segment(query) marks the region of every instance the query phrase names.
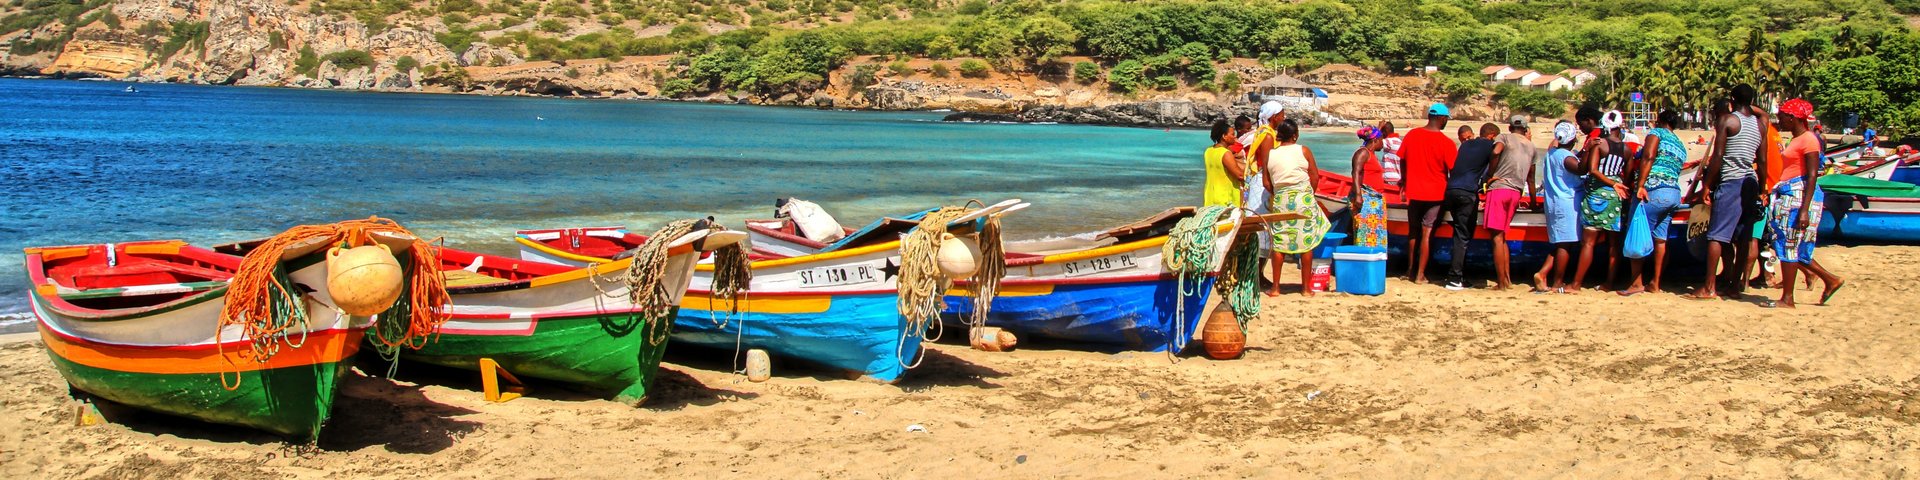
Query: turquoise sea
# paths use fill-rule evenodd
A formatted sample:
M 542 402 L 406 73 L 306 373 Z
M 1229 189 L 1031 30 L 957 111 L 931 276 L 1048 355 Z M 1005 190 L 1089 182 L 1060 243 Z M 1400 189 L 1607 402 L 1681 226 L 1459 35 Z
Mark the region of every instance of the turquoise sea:
M 0 252 L 0 314 L 0 331 L 27 331 L 26 279 L 19 250 L 23 247 L 173 238 L 209 244 L 271 235 L 289 226 L 379 215 L 396 219 L 423 236 L 445 236 L 449 245 L 512 255 L 510 236 L 515 229 L 620 224 L 647 231 L 673 219 L 713 214 L 728 224 L 771 215 L 774 198 L 791 196 L 816 201 L 849 226 L 863 224 L 876 216 L 977 199 L 1022 198 L 1035 206 L 1007 219 L 1008 234 L 1019 239 L 1092 231 L 1200 200 L 1201 152 L 1209 144 L 1203 131 L 1055 125 L 965 124 L 940 122 L 941 112 L 886 113 L 654 102 L 399 94 L 179 85 L 139 85 L 139 93 L 126 93 L 122 83 L 0 78 Z M 1357 141 L 1345 134 L 1310 134 L 1303 140 L 1318 153 L 1324 169 L 1343 169 Z

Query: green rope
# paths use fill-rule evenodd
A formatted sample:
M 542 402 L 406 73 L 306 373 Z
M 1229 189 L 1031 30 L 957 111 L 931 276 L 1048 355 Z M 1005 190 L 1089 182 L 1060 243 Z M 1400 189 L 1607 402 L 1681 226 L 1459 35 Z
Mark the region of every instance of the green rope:
M 1243 334 L 1247 333 L 1249 322 L 1259 314 L 1260 307 L 1259 288 L 1260 247 L 1259 242 L 1243 237 L 1229 251 L 1221 273 L 1215 285 L 1217 293 L 1225 297 L 1227 305 L 1232 309 Z
M 1201 208 L 1196 214 L 1177 222 L 1168 235 L 1167 242 L 1162 245 L 1162 260 L 1165 267 L 1176 275 L 1179 295 L 1175 302 L 1175 327 L 1168 349 L 1169 357 L 1177 360 L 1177 353 L 1187 346 L 1191 336 L 1186 327 L 1185 305 L 1187 298 L 1204 293 L 1198 288 L 1216 260 L 1214 244 L 1218 238 L 1216 224 L 1233 213 L 1232 207 L 1215 205 Z

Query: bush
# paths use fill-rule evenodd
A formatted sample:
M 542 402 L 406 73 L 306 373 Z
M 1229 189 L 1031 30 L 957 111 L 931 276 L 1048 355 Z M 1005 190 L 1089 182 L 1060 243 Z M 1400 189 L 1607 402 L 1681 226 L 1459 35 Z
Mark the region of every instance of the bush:
M 1073 75 L 1075 80 L 1082 84 L 1091 84 L 1099 80 L 1101 69 L 1097 64 L 1089 61 L 1082 61 L 1074 64 L 1073 69 Z
M 898 77 L 907 77 L 912 75 L 914 71 L 905 60 L 896 60 L 888 65 L 888 68 L 892 74 Z
M 989 74 L 990 67 L 987 63 L 977 59 L 968 59 L 960 63 L 958 68 L 961 76 L 969 78 L 986 78 Z
M 327 55 L 322 59 L 344 70 L 353 70 L 361 68 L 371 67 L 375 64 L 374 60 L 369 53 L 361 50 L 350 49 L 331 53 Z
M 847 79 L 850 89 L 855 92 L 863 92 L 868 87 L 878 82 L 877 74 L 881 68 L 881 65 L 871 64 L 863 64 L 855 67 L 853 72 L 848 75 Z
M 410 56 L 401 56 L 396 60 L 394 65 L 395 69 L 403 73 L 412 71 L 419 67 L 420 63 L 414 58 Z
M 1153 84 L 1156 89 L 1163 90 L 1171 90 L 1177 88 L 1179 84 L 1179 77 L 1172 75 L 1161 75 L 1153 78 Z
M 1126 60 L 1117 64 L 1108 72 L 1107 79 L 1108 84 L 1111 89 L 1125 93 L 1136 93 L 1140 88 L 1146 72 L 1146 66 L 1138 60 Z
M 951 76 L 951 72 L 947 64 L 935 62 L 930 68 L 930 74 L 937 78 L 947 78 Z
M 952 37 L 945 35 L 939 35 L 928 41 L 925 47 L 926 54 L 930 57 L 937 59 L 950 59 L 962 53 L 957 41 Z
M 659 93 L 660 96 L 672 98 L 682 98 L 692 93 L 696 86 L 693 81 L 682 78 L 670 78 L 661 83 Z
M 559 20 L 550 18 L 541 20 L 536 27 L 541 31 L 553 33 L 563 33 L 569 30 L 565 23 Z
M 576 79 L 581 77 L 581 72 L 576 68 L 569 67 L 564 73 L 565 77 L 572 79 Z
M 1237 72 L 1228 72 L 1220 76 L 1219 85 L 1219 91 L 1233 94 L 1237 94 L 1243 84 L 1243 80 Z
M 320 57 L 316 53 L 310 46 L 303 46 L 300 50 L 295 62 L 295 73 L 306 76 L 312 76 L 317 69 L 321 61 Z

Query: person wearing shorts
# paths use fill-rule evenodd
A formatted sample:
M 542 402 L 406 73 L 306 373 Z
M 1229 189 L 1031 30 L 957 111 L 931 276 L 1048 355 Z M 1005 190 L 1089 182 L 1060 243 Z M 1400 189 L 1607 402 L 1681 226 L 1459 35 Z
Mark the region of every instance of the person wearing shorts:
M 1686 147 L 1672 129 L 1678 128 L 1682 121 L 1679 113 L 1672 110 L 1662 110 L 1656 117 L 1654 127 L 1648 134 L 1644 150 L 1645 161 L 1640 162 L 1637 177 L 1643 179 L 1637 187 L 1639 203 L 1638 213 L 1646 218 L 1654 248 L 1652 254 L 1646 258 L 1630 260 L 1632 281 L 1627 289 L 1618 293 L 1624 297 L 1648 291 L 1658 291 L 1665 259 L 1666 243 L 1672 218 L 1682 205 L 1679 180 L 1687 155 Z M 1651 261 L 1651 276 L 1643 276 L 1643 264 Z
M 1405 249 L 1409 256 L 1409 280 L 1418 283 L 1426 282 L 1425 269 L 1430 257 L 1432 231 L 1437 222 L 1447 183 L 1448 174 L 1457 154 L 1457 146 L 1444 130 L 1450 118 L 1450 109 L 1444 104 L 1436 103 L 1429 107 L 1426 126 L 1408 131 L 1397 154 L 1402 159 L 1403 193 L 1407 201 L 1408 242 Z
M 1740 278 L 1747 269 L 1746 252 L 1752 238 L 1752 225 L 1758 220 L 1760 187 L 1755 168 L 1758 159 L 1763 152 L 1764 120 L 1754 113 L 1751 105 L 1757 93 L 1745 84 L 1734 87 L 1727 109 L 1722 111 L 1716 126 L 1719 144 L 1703 169 L 1707 191 L 1705 200 L 1710 203 L 1710 216 L 1706 235 L 1710 241 L 1707 248 L 1707 281 L 1690 298 L 1703 300 L 1721 296 L 1738 299 L 1743 293 Z M 1733 281 L 1723 282 L 1725 276 L 1731 276 Z M 1726 291 L 1719 290 L 1724 282 Z
M 1526 120 L 1518 116 L 1510 120 L 1507 133 L 1496 137 L 1495 156 L 1494 164 L 1489 167 L 1491 178 L 1486 196 L 1485 217 L 1485 228 L 1490 231 L 1492 238 L 1496 283 L 1493 290 L 1504 290 L 1511 287 L 1510 262 L 1510 253 L 1506 235 L 1523 197 L 1523 192 L 1533 191 L 1535 149 Z

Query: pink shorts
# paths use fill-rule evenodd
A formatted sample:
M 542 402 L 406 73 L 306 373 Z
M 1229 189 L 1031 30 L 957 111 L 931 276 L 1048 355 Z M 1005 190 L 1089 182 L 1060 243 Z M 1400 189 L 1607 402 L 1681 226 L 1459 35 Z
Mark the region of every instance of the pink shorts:
M 1490 230 L 1503 232 L 1509 230 L 1516 211 L 1521 200 L 1521 192 L 1503 188 L 1490 190 L 1486 195 L 1485 208 L 1485 223 L 1484 227 Z

